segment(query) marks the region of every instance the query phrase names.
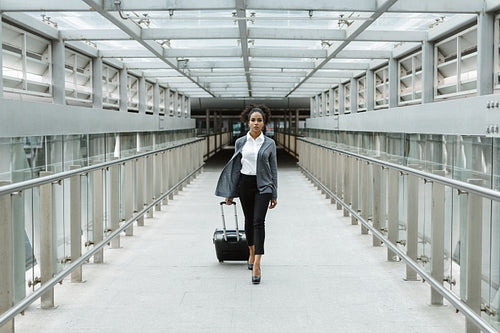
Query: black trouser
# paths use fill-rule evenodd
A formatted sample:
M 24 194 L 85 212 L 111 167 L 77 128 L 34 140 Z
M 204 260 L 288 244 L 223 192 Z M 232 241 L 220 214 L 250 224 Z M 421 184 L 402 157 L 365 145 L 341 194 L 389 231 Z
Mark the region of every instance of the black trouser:
M 271 193 L 260 194 L 257 187 L 256 176 L 250 176 L 241 174 L 239 185 L 239 192 L 241 205 L 245 216 L 245 230 L 247 241 L 249 246 L 255 245 L 255 254 L 260 255 L 264 254 L 265 224 L 265 218 L 269 203 L 272 197 Z

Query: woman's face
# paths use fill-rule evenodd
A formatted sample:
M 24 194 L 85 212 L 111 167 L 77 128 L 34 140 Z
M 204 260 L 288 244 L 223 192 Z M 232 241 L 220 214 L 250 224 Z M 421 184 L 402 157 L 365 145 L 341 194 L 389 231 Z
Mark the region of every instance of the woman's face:
M 265 124 L 264 123 L 263 117 L 261 113 L 259 112 L 253 112 L 249 117 L 249 123 L 250 129 L 252 133 L 258 136 L 261 132 Z

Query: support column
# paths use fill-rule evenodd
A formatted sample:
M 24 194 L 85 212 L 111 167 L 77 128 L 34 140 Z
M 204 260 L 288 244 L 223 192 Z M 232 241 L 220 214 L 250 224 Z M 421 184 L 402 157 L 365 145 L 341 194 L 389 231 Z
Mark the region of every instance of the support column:
M 340 201 L 341 200 L 343 199 L 343 193 L 342 178 L 343 180 L 342 173 L 342 155 L 338 152 L 334 155 L 336 155 L 336 169 L 337 173 L 336 180 L 336 194 Z M 337 207 L 336 205 L 337 210 L 341 210 L 342 206 L 338 200 L 337 205 Z
M 128 110 L 128 76 L 126 68 L 123 68 L 119 70 L 119 110 L 122 112 L 127 112 Z
M 485 95 L 493 93 L 493 85 L 494 77 L 493 79 L 494 57 L 494 29 L 495 15 L 491 13 L 485 13 L 483 9 L 478 15 L 477 44 L 477 87 L 478 95 Z
M 321 117 L 325 117 L 326 115 L 326 93 L 324 90 L 321 94 L 321 106 L 320 115 Z
M 135 186 L 136 200 L 136 207 L 135 212 L 137 213 L 144 209 L 144 158 L 142 157 L 135 160 L 136 165 L 136 176 L 135 178 L 136 182 Z M 144 226 L 144 215 L 143 215 L 137 219 L 137 226 Z
M 146 158 L 146 181 L 145 204 L 148 205 L 152 203 L 154 195 L 153 192 L 153 156 L 149 154 Z M 147 211 L 147 217 L 149 218 L 153 218 L 153 209 L 151 209 Z
M 53 228 L 53 186 L 50 182 L 49 184 L 41 185 L 39 190 L 40 202 L 40 264 L 41 284 L 43 285 L 52 278 L 55 272 L 55 263 L 56 257 L 54 249 Z M 41 296 L 41 306 L 43 309 L 54 308 L 54 289 L 53 287 Z M 50 176 L 54 173 L 44 171 L 40 173 L 40 177 Z
M 389 61 L 388 69 L 389 77 L 389 108 L 393 108 L 398 106 L 399 91 L 398 90 L 399 85 L 398 82 L 399 81 L 398 74 L 398 61 L 394 58 L 390 58 Z
M 186 105 L 184 96 L 181 95 L 181 118 L 185 118 L 186 110 Z
M 169 116 L 170 98 L 170 90 L 167 88 L 159 88 L 164 90 L 164 107 L 165 117 L 170 117 Z M 168 118 L 166 118 L 167 121 Z
M 361 214 L 360 214 L 363 219 L 368 222 L 370 216 L 369 197 L 370 189 L 369 168 L 369 164 L 365 161 L 361 161 Z M 361 223 L 361 234 L 368 234 L 368 229 Z
M 317 117 L 321 117 L 321 110 L 320 95 L 317 95 L 315 101 L 316 101 L 315 110 L 315 116 Z M 286 124 L 285 118 L 284 121 Z
M 145 114 L 146 112 L 146 81 L 144 76 L 140 76 L 142 77 L 139 77 L 138 88 L 138 106 L 139 114 Z
M 374 110 L 375 98 L 375 86 L 374 71 L 372 70 L 367 70 L 366 75 L 366 94 L 365 101 L 367 108 L 367 113 L 368 111 L 372 111 Z
M 59 39 L 60 40 L 52 40 L 52 72 L 53 94 L 53 102 L 56 104 L 65 104 L 65 49 L 63 40 Z
M 186 99 L 186 109 L 187 113 L 186 114 L 186 118 L 191 119 L 191 98 L 189 97 L 185 97 Z
M 334 116 L 334 90 L 335 89 L 331 88 L 329 90 L 329 116 Z
M 344 181 L 344 191 L 343 200 L 345 204 L 350 205 L 352 200 L 351 199 L 351 173 L 352 169 L 350 168 L 351 164 L 351 159 L 349 156 L 345 155 L 343 157 L 343 163 L 344 167 L 343 171 Z M 349 212 L 348 210 L 344 208 L 343 212 L 343 216 L 345 217 L 349 217 Z
M 359 206 L 359 160 L 356 158 L 352 158 L 352 174 L 351 181 L 352 185 L 351 208 L 356 212 L 359 214 L 360 211 Z M 358 221 L 356 217 L 353 214 L 351 217 L 351 224 L 353 225 L 357 225 Z
M 433 102 L 434 98 L 434 44 L 428 41 L 424 41 L 422 47 L 422 103 L 429 103 Z
M 295 134 L 298 134 L 299 132 L 300 126 L 299 128 L 300 123 L 299 125 L 300 117 L 300 112 L 297 108 L 297 110 L 295 110 Z
M 481 306 L 482 260 L 482 226 L 483 222 L 482 209 L 483 199 L 476 194 L 468 193 L 467 204 L 467 260 L 467 287 L 466 285 L 467 294 L 466 303 L 476 314 L 481 315 Z M 478 333 L 481 331 L 474 324 L 467 320 L 466 323 L 466 333 Z M 467 179 L 472 185 L 483 186 L 483 181 L 478 179 Z
M 95 245 L 100 243 L 103 239 L 103 179 L 103 170 L 98 170 L 93 172 L 93 220 L 94 222 L 93 239 Z M 94 263 L 103 263 L 103 251 L 101 248 L 94 256 Z
M 81 257 L 82 247 L 81 241 L 82 237 L 81 214 L 81 176 L 78 174 L 70 178 L 70 224 L 71 246 L 71 262 L 74 262 Z M 82 282 L 82 267 L 80 266 L 71 273 L 71 282 Z M 81 168 L 79 165 L 70 165 L 69 170 L 75 170 Z
M 377 165 L 373 165 L 373 226 L 376 230 L 381 231 L 381 224 L 385 217 L 385 208 L 383 198 L 385 195 L 385 191 L 383 191 L 383 183 L 384 185 L 383 177 L 384 175 L 382 166 Z M 375 246 L 381 246 L 382 242 L 373 234 L 372 245 Z
M 418 218 L 419 210 L 418 212 L 419 202 L 419 180 L 416 176 L 408 175 L 407 178 L 408 188 L 408 192 L 407 223 L 407 231 L 406 248 L 408 257 L 409 257 L 416 262 L 417 260 L 418 240 Z M 407 265 L 406 266 L 406 281 L 414 281 L 418 280 L 416 272 Z
M 0 98 L 4 97 L 3 96 L 3 71 L 0 70 Z M 0 12 L 0 45 L 2 45 L 3 38 L 2 35 L 2 15 Z M 0 52 L 0 68 L 3 68 L 2 52 Z
M 210 110 L 208 109 L 205 110 L 206 120 L 206 144 L 207 158 L 209 157 L 210 149 Z
M 174 113 L 174 117 L 178 117 L 180 116 L 178 110 L 178 91 L 175 91 L 173 95 L 174 100 L 173 103 Z
M 317 97 L 313 96 L 311 97 L 310 98 L 310 117 L 313 118 L 315 117 L 315 105 L 316 107 L 315 98 Z
M 119 212 L 120 198 L 120 176 L 120 166 L 116 164 L 109 167 L 110 189 L 110 210 L 109 214 L 110 224 L 110 228 L 112 232 L 119 228 L 120 216 Z M 120 234 L 111 241 L 111 248 L 115 249 L 120 248 Z
M 389 170 L 388 189 L 388 198 L 389 202 L 388 209 L 388 239 L 391 243 L 396 244 L 398 237 L 398 228 L 399 222 L 398 218 L 399 196 L 399 171 L 392 169 Z M 388 248 L 387 251 L 387 261 L 395 261 L 396 254 Z
M 153 115 L 158 117 L 159 116 L 160 106 L 160 87 L 158 82 L 157 81 L 154 83 L 153 90 Z
M 339 115 L 343 115 L 345 112 L 345 86 L 342 82 L 338 87 L 338 101 Z
M 444 276 L 444 250 L 445 226 L 445 186 L 439 183 L 433 182 L 432 187 L 432 213 L 431 236 L 431 276 L 442 285 L 442 283 Z M 436 291 L 435 289 L 431 288 L 431 305 L 443 305 L 443 296 Z M 445 177 L 445 170 L 434 170 L 434 174 Z
M 12 200 L 11 194 L 0 196 L 0 210 L 3 214 L 0 214 L 0 288 L 1 292 L 0 295 L 0 316 L 14 305 L 14 247 L 13 236 L 14 238 L 13 227 Z M 14 333 L 14 319 L 13 319 L 0 328 L 0 333 Z M 10 181 L 0 181 L 0 186 L 9 185 Z M 1 19 L 0 21 L 0 32 L 1 30 Z
M 162 155 L 164 154 L 159 153 L 161 154 L 155 154 L 154 157 L 154 196 L 155 200 L 161 197 L 162 191 L 162 176 L 161 178 L 162 172 L 161 174 L 162 168 Z M 155 210 L 157 211 L 161 211 L 162 204 L 160 200 L 155 206 Z
M 219 119 L 218 123 L 219 131 L 219 151 L 222 150 L 222 141 L 223 123 L 222 112 L 219 112 L 218 115 Z
M 126 161 L 123 166 L 122 169 L 124 173 L 124 187 L 122 190 L 122 192 L 125 197 L 124 204 L 125 204 L 124 211 L 124 222 L 125 222 L 133 217 L 134 206 L 133 199 L 134 188 L 133 183 L 133 161 Z M 126 236 L 133 236 L 134 228 L 132 223 L 125 231 Z
M 102 59 L 98 53 L 98 57 L 92 58 L 92 85 L 93 107 L 101 110 L 103 107 L 103 83 L 102 79 L 103 75 L 103 64 Z
M 358 105 L 358 94 L 357 90 L 358 86 L 358 82 L 357 79 L 353 78 L 351 78 L 350 83 L 350 110 L 351 114 L 356 113 L 357 113 Z

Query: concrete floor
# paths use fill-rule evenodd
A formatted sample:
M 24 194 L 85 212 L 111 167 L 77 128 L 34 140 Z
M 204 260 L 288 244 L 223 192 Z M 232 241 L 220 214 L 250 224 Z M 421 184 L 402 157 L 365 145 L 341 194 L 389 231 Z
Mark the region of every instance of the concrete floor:
M 213 230 L 221 224 L 219 199 L 212 194 L 222 165 L 221 160 L 209 163 L 204 172 L 150 219 L 145 219 L 145 227 L 136 228 L 134 237 L 122 237 L 122 248 L 105 250 L 105 264 L 88 264 L 83 267 L 85 283 L 75 284 L 68 281 L 55 289 L 56 310 L 41 310 L 39 302 L 33 304 L 24 315 L 16 317 L 16 332 L 121 332 L 358 332 L 453 333 L 465 331 L 465 319 L 450 306 L 431 307 L 429 286 L 421 282 L 405 282 L 405 264 L 386 262 L 386 247 L 372 248 L 371 236 L 360 235 L 360 226 L 353 226 L 298 170 L 284 155 L 280 155 L 278 207 L 268 212 L 266 224 L 266 253 L 262 262 L 262 284 L 251 285 L 251 273 L 244 262 L 220 263 L 216 259 L 212 239 Z M 226 213 L 228 223 L 232 223 L 232 207 Z

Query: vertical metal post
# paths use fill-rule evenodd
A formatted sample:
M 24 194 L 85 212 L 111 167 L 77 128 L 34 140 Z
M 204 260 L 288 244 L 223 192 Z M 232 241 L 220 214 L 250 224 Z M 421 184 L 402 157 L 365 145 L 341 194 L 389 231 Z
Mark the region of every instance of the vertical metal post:
M 341 200 L 343 199 L 342 172 L 342 156 L 340 153 L 336 152 L 336 169 L 337 173 L 336 182 L 336 194 L 340 201 Z M 342 205 L 338 201 L 336 206 L 337 210 L 341 210 L 342 209 Z
M 469 307 L 479 315 L 481 315 L 481 293 L 482 271 L 482 228 L 483 218 L 482 210 L 483 200 L 479 195 L 468 193 L 467 202 L 467 288 L 466 286 L 467 294 L 466 302 Z M 466 324 L 466 333 L 478 333 L 481 331 L 467 319 Z M 480 179 L 468 179 L 468 182 L 474 185 L 482 186 L 484 182 Z
M 359 160 L 356 158 L 352 158 L 352 173 L 351 182 L 352 186 L 351 205 L 352 209 L 359 214 Z M 358 221 L 356 217 L 352 215 L 351 218 L 351 224 L 353 225 L 357 225 Z
M 330 189 L 332 193 L 336 194 L 336 154 L 334 151 L 330 151 L 330 162 L 329 160 L 331 178 L 330 183 Z M 336 204 L 335 198 L 331 198 L 331 204 Z
M 65 52 L 64 41 L 61 39 L 57 40 L 52 40 L 52 71 L 53 93 L 53 103 L 65 105 Z
M 444 276 L 444 229 L 445 220 L 444 222 L 445 206 L 445 186 L 435 182 L 432 185 L 432 212 L 431 235 L 431 274 L 434 279 L 442 284 Z M 431 287 L 431 305 L 443 305 L 443 296 Z M 445 170 L 434 170 L 434 174 L 441 176 L 445 176 Z
M 129 161 L 124 163 L 123 169 L 125 174 L 123 178 L 124 178 L 124 187 L 122 192 L 125 197 L 124 217 L 125 221 L 130 220 L 133 216 L 134 207 L 133 198 L 133 161 Z M 125 231 L 126 236 L 133 236 L 134 228 L 132 223 Z
M 2 213 L 0 216 L 0 292 L 0 314 L 4 313 L 14 305 L 14 252 L 13 229 L 12 198 L 10 194 L 0 196 L 0 210 Z M 1 333 L 14 333 L 14 318 L 0 328 Z M 9 185 L 10 181 L 0 181 L 0 186 Z
M 41 281 L 42 285 L 52 278 L 55 272 L 55 259 L 53 233 L 53 192 L 52 185 L 50 182 L 49 184 L 41 185 L 39 190 L 40 194 L 40 265 Z M 41 296 L 41 307 L 45 309 L 54 307 L 54 289 L 51 288 Z M 52 172 L 44 172 L 40 172 L 40 177 L 52 175 Z
M 428 41 L 424 41 L 422 45 L 422 103 L 428 103 L 433 102 L 434 98 L 434 44 Z
M 344 83 L 340 83 L 338 87 L 338 109 L 339 107 L 338 113 L 339 115 L 343 115 L 345 112 L 345 85 Z
M 109 167 L 110 189 L 110 213 L 109 211 L 110 227 L 111 231 L 115 231 L 119 228 L 120 216 L 119 212 L 120 200 L 120 176 L 120 165 L 116 164 Z M 111 241 L 111 248 L 116 249 L 120 247 L 120 234 Z
M 146 187 L 145 202 L 147 205 L 151 203 L 154 195 L 153 192 L 153 155 L 148 155 L 146 158 Z M 147 211 L 147 217 L 149 218 L 153 218 L 153 209 L 151 209 Z
M 174 149 L 170 149 L 168 152 L 168 175 L 169 179 L 168 183 L 169 187 L 169 191 L 175 184 L 175 172 L 176 172 L 174 164 L 174 158 L 175 160 L 174 153 Z M 173 190 L 169 195 L 169 200 L 173 200 L 173 195 L 174 197 Z
M 350 114 L 357 113 L 358 109 L 358 82 L 356 78 L 351 78 L 350 83 Z
M 103 239 L 103 179 L 103 170 L 98 170 L 93 172 L 93 217 L 94 225 L 93 236 L 94 244 L 100 243 Z M 103 263 L 103 251 L 102 249 L 94 255 L 94 263 Z
M 388 239 L 391 243 L 396 244 L 398 237 L 398 228 L 399 222 L 398 218 L 399 196 L 399 171 L 392 169 L 389 170 L 388 189 Z M 395 253 L 389 249 L 387 249 L 387 261 L 395 261 Z
M 162 192 L 161 188 L 162 186 L 162 176 L 161 178 L 162 172 L 161 174 L 162 168 L 162 154 L 155 154 L 154 157 L 154 183 L 154 195 L 155 199 L 159 198 L 161 196 Z M 155 210 L 157 211 L 161 211 L 161 208 L 162 204 L 160 200 L 155 206 Z
M 103 106 L 103 64 L 102 59 L 99 55 L 96 57 L 92 58 L 92 87 L 93 107 L 96 108 L 101 109 Z
M 71 252 L 71 261 L 74 262 L 81 257 L 82 246 L 81 207 L 81 178 L 80 174 L 70 177 L 70 218 Z M 80 266 L 71 273 L 71 282 L 82 282 L 82 267 Z M 81 168 L 79 165 L 71 165 L 68 169 L 73 170 Z
M 383 202 L 382 198 L 386 193 L 382 191 L 383 187 L 383 170 L 382 166 L 377 165 L 373 165 L 373 227 L 380 232 L 381 228 L 381 224 L 385 214 L 385 207 L 383 207 Z M 381 246 L 382 242 L 373 234 L 372 245 L 375 246 Z
M 127 112 L 128 110 L 128 78 L 127 69 L 123 68 L 119 70 L 119 99 L 120 97 L 119 104 L 119 110 L 122 112 Z
M 389 108 L 393 108 L 398 106 L 399 93 L 398 86 L 399 88 L 398 69 L 398 63 L 397 59 L 391 57 L 389 60 L 388 68 L 389 74 Z
M 478 15 L 477 44 L 477 85 L 478 95 L 483 95 L 492 94 L 494 90 L 494 86 L 493 71 L 490 69 L 494 67 L 494 44 L 495 46 L 494 33 L 495 15 L 492 13 L 488 13 L 481 11 Z
M 370 69 L 371 70 L 367 70 L 366 75 L 366 81 L 365 85 L 366 89 L 366 96 L 365 101 L 367 109 L 367 111 L 372 111 L 374 110 L 375 98 L 375 86 L 374 71 Z
M 168 170 L 169 172 L 168 165 L 168 151 L 164 151 L 161 156 L 162 170 L 162 193 L 166 193 L 168 190 Z M 168 196 L 165 196 L 163 200 L 163 205 L 167 205 L 168 203 Z
M 343 156 L 344 174 L 344 193 L 343 197 L 344 201 L 345 204 L 350 205 L 352 200 L 351 199 L 351 183 L 350 179 L 351 175 L 351 160 L 349 156 L 345 155 Z M 343 212 L 343 216 L 345 217 L 349 217 L 349 212 L 348 210 L 344 208 Z
M 408 191 L 407 224 L 407 235 L 406 244 L 407 254 L 412 260 L 417 261 L 418 239 L 418 217 L 419 213 L 418 209 L 419 205 L 419 178 L 410 174 L 407 176 L 408 182 Z M 406 281 L 414 281 L 418 280 L 416 272 L 407 265 L 406 266 Z
M 370 192 L 369 168 L 369 164 L 365 161 L 361 161 L 361 217 L 366 221 L 368 221 L 370 217 L 370 213 L 369 201 L 368 197 Z M 368 229 L 361 223 L 361 234 L 368 234 Z
M 146 83 L 145 78 L 146 77 L 142 76 L 138 78 L 138 106 L 139 114 L 145 114 L 146 112 Z
M 326 149 L 319 147 L 318 162 L 319 172 L 318 179 L 320 179 L 320 181 L 323 185 L 325 182 L 325 176 L 326 168 L 325 159 Z M 326 194 L 326 193 L 322 187 L 320 185 L 320 189 L 322 194 Z
M 160 87 L 158 82 L 157 80 L 154 84 L 153 89 L 153 115 L 156 115 L 154 116 L 159 117 L 160 109 Z
M 0 98 L 4 97 L 3 96 L 3 71 L 0 71 Z M 0 43 L 1 45 L 3 40 L 2 33 L 2 14 L 0 14 Z M 0 52 L 0 68 L 3 68 L 2 52 Z
M 135 160 L 136 165 L 136 182 L 135 186 L 136 200 L 136 207 L 135 212 L 137 213 L 141 211 L 144 207 L 144 158 L 142 157 Z M 144 215 L 143 215 L 137 219 L 137 226 L 144 226 Z

